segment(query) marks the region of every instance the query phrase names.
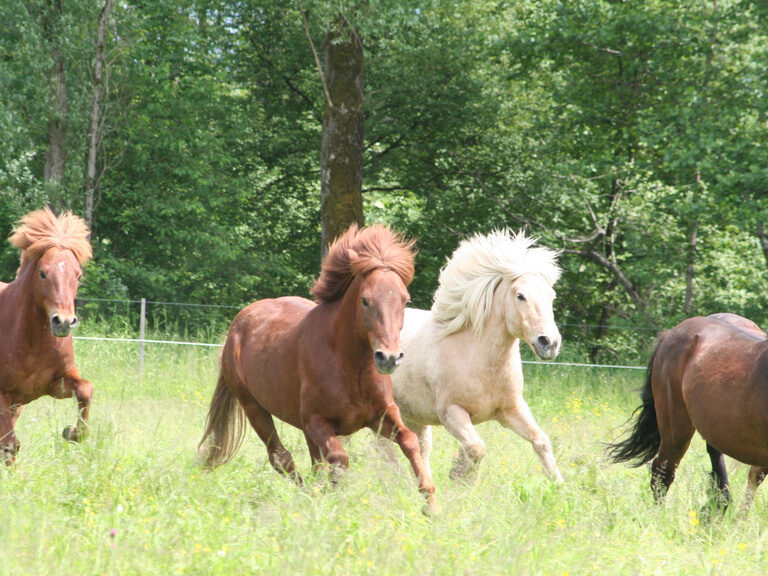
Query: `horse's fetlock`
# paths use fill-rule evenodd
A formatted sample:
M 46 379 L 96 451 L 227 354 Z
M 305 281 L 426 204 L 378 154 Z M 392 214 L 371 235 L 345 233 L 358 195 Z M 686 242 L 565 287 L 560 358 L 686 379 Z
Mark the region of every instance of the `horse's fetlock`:
M 484 458 L 486 454 L 486 446 L 483 440 L 479 440 L 479 441 L 467 444 L 464 448 L 467 454 L 472 461 L 476 463 L 480 462 Z

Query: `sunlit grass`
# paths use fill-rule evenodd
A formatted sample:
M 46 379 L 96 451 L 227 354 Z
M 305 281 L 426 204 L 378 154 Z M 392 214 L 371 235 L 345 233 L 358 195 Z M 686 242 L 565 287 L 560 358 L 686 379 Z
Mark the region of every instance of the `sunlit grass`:
M 729 461 L 736 506 L 723 519 L 709 520 L 702 514 L 709 463 L 701 439 L 695 439 L 664 506 L 653 505 L 646 470 L 606 463 L 602 453 L 604 443 L 615 438 L 636 403 L 643 372 L 526 366 L 526 396 L 539 423 L 551 437 L 565 482 L 554 486 L 545 477 L 529 444 L 494 422 L 478 426 L 489 450 L 474 484 L 467 486 L 449 481 L 448 474 L 457 442 L 442 429 L 436 429 L 432 462 L 442 510 L 438 517 L 426 518 L 406 461 L 401 455 L 397 467 L 383 460 L 366 431 L 348 439 L 351 468 L 334 490 L 323 476 L 309 475 L 309 459 L 301 432 L 281 424 L 278 430 L 308 482 L 301 490 L 275 473 L 267 463 L 265 450 L 252 431 L 234 461 L 208 473 L 195 465 L 196 449 L 216 377 L 218 350 L 159 345 L 147 346 L 144 373 L 139 375 L 137 344 L 77 342 L 78 367 L 96 385 L 90 438 L 80 445 L 63 442 L 59 431 L 75 419 L 75 401 L 39 400 L 25 408 L 17 427 L 22 446 L 17 465 L 0 474 L 0 574 L 164 574 L 508 574 L 561 576 L 565 574 L 762 574 L 768 561 L 765 500 L 760 491 L 748 519 L 739 521 L 735 512 L 746 483 L 746 467 Z

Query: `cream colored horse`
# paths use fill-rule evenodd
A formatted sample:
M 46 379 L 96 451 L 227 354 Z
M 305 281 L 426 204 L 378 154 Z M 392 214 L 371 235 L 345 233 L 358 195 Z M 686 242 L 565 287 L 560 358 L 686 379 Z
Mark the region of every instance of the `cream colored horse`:
M 552 480 L 563 481 L 548 437 L 537 424 L 523 396 L 523 375 L 519 341 L 524 340 L 540 359 L 551 360 L 559 354 L 561 337 L 554 320 L 552 304 L 556 294 L 552 287 L 560 275 L 554 251 L 533 245 L 533 239 L 506 231 L 496 231 L 484 236 L 477 235 L 462 242 L 440 274 L 440 282 L 431 311 L 407 309 L 401 337 L 404 359 L 392 378 L 395 398 L 406 425 L 418 435 L 423 459 L 428 469 L 432 440 L 431 426 L 441 424 L 461 442 L 461 448 L 450 473 L 452 480 L 472 476 L 487 450 L 475 428 L 476 423 L 496 420 L 530 442 Z

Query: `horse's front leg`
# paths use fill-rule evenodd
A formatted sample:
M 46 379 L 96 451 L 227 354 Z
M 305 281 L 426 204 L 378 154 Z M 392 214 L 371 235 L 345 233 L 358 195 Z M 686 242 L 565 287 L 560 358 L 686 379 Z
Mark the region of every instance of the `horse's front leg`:
M 6 465 L 12 465 L 19 450 L 20 444 L 15 434 L 15 424 L 22 409 L 22 405 L 11 403 L 4 394 L 0 393 L 0 461 L 4 461 Z
M 73 366 L 64 376 L 63 381 L 65 391 L 65 396 L 70 396 L 74 394 L 78 403 L 78 416 L 77 421 L 74 427 L 66 426 L 61 434 L 65 440 L 74 441 L 79 441 L 85 439 L 88 434 L 88 423 L 91 400 L 93 392 L 93 386 L 90 381 L 81 378 L 77 368 Z
M 462 407 L 456 404 L 451 404 L 438 410 L 438 416 L 446 429 L 461 442 L 461 447 L 450 472 L 450 479 L 455 480 L 472 480 L 477 470 L 477 466 L 484 457 L 486 452 L 486 445 L 477 432 L 471 420 L 470 414 Z
M 547 435 L 537 424 L 525 400 L 521 396 L 515 400 L 514 408 L 502 412 L 498 419 L 501 424 L 511 429 L 520 436 L 530 442 L 541 461 L 547 474 L 553 481 L 562 482 L 563 478 L 557 466 L 551 443 Z
M 426 513 L 433 515 L 439 512 L 439 506 L 435 494 L 435 486 L 432 480 L 430 470 L 425 464 L 422 458 L 417 435 L 406 427 L 402 420 L 399 409 L 396 404 L 390 403 L 377 427 L 371 426 L 373 431 L 396 442 L 411 465 L 419 484 L 419 490 L 426 499 Z

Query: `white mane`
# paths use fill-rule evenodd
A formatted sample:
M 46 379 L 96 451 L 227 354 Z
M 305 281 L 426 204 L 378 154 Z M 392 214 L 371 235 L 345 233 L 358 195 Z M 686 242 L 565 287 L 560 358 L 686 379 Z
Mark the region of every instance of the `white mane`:
M 440 273 L 439 283 L 432 308 L 433 318 L 443 325 L 443 336 L 469 328 L 480 336 L 491 312 L 495 288 L 504 280 L 513 281 L 525 273 L 539 273 L 552 287 L 560 277 L 560 270 L 556 262 L 557 253 L 545 247 L 532 247 L 536 239 L 527 237 L 522 232 L 515 234 L 506 229 L 492 232 L 486 235 L 477 235 L 462 241 Z

